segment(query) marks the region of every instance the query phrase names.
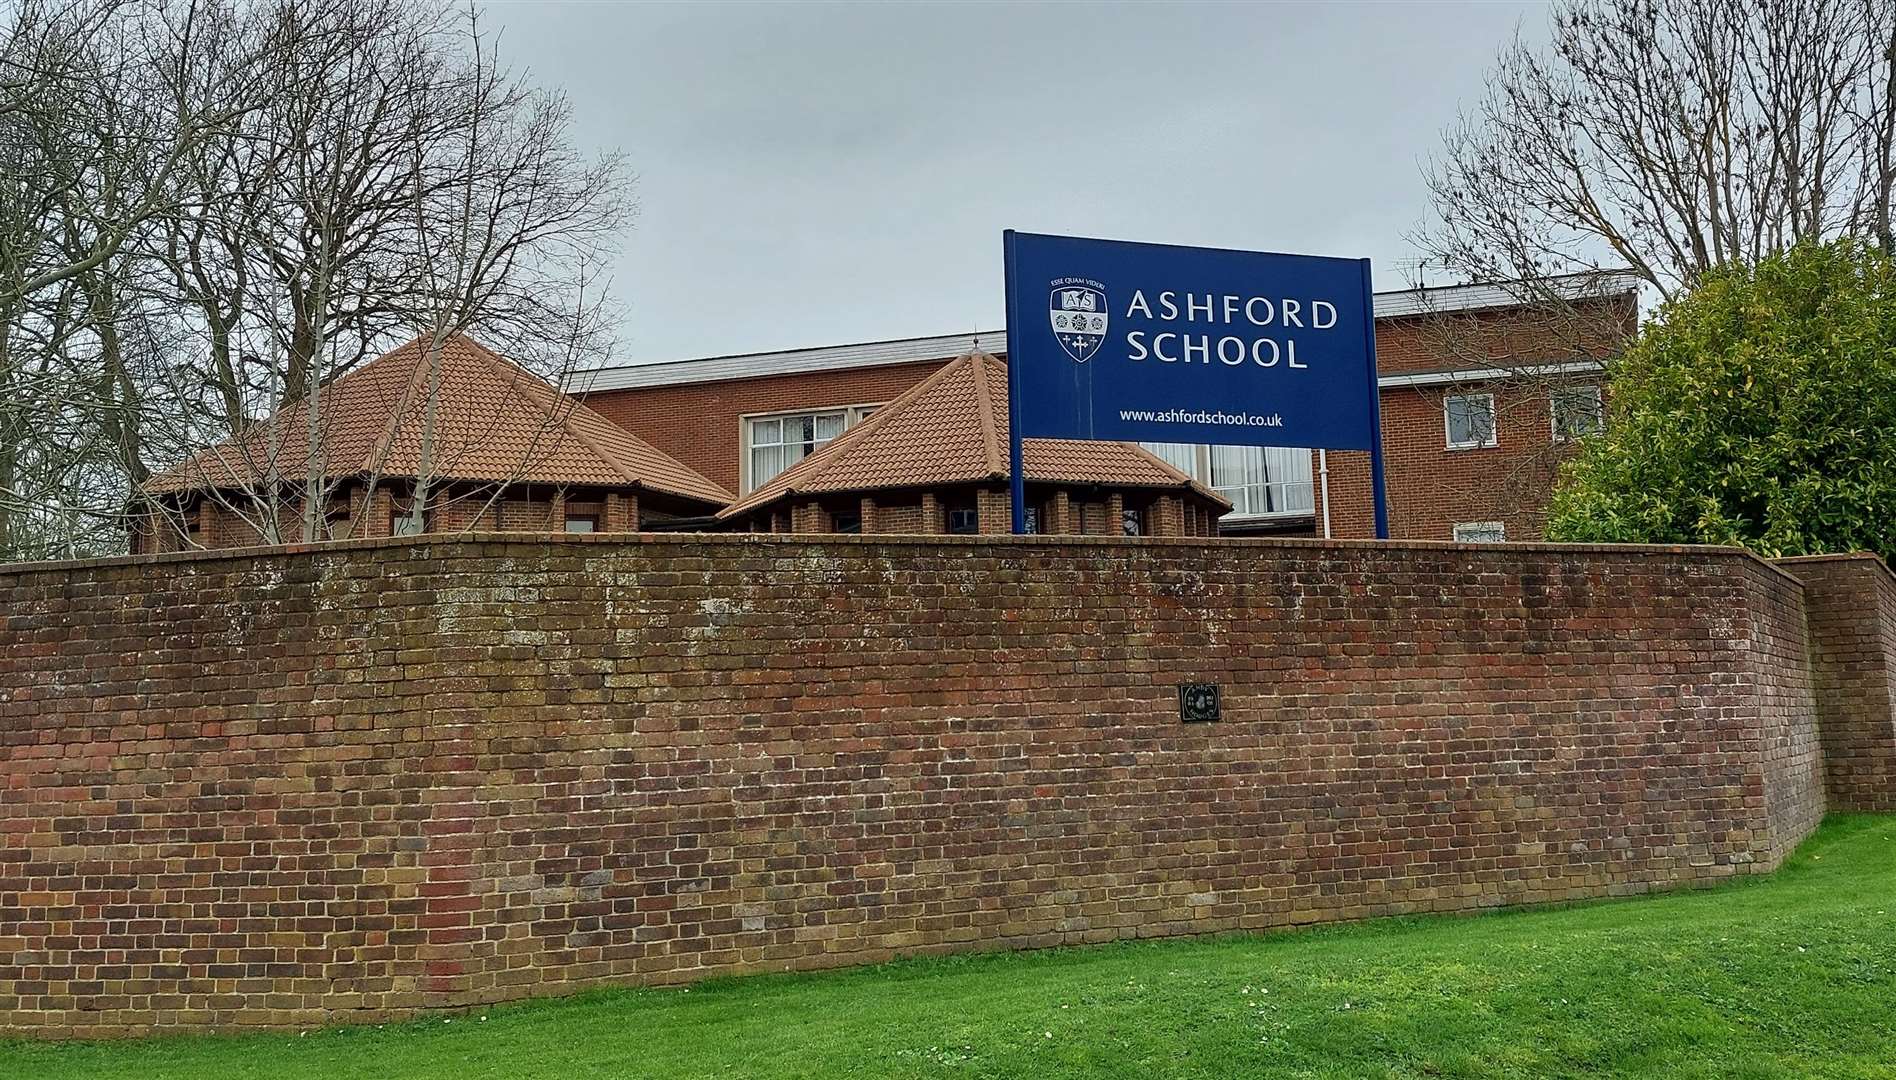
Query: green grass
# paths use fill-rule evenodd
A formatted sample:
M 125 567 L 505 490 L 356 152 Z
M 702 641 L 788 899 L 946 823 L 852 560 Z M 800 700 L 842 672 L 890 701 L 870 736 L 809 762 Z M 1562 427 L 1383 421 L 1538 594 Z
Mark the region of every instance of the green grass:
M 1393 920 L 1307 931 L 911 961 L 841 972 L 719 980 L 685 990 L 607 991 L 410 1023 L 270 1036 L 182 1037 L 95 1044 L 0 1043 L 0 1077 L 40 1080 L 182 1077 L 377 1077 L 523 1080 L 598 1076 L 813 1077 L 1534 1077 L 1896 1077 L 1896 816 L 1834 817 L 1773 877 L 1643 899 L 1472 917 Z

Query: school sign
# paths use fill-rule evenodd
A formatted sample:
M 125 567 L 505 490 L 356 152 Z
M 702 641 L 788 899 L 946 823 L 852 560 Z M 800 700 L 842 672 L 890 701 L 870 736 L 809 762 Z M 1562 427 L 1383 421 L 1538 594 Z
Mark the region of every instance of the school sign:
M 1371 452 L 1377 536 L 1386 537 L 1370 267 L 1365 260 L 1145 244 L 1007 231 L 1004 236 L 1015 532 L 1025 531 L 1020 439 L 1057 438 L 1303 447 Z

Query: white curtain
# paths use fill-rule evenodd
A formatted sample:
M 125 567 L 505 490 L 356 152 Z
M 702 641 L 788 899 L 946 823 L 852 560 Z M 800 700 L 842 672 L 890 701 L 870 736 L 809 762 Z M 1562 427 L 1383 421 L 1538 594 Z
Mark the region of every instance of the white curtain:
M 1190 476 L 1199 477 L 1197 459 L 1198 444 L 1180 443 L 1141 443 L 1144 448 L 1169 464 Z

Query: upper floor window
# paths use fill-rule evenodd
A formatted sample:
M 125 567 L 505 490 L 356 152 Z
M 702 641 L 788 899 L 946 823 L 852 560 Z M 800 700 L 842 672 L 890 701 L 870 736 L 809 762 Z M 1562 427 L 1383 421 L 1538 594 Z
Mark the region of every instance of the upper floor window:
M 1504 522 L 1489 521 L 1485 522 L 1466 522 L 1453 524 L 1453 540 L 1459 543 L 1500 543 L 1506 540 L 1505 526 Z
M 1230 518 L 1307 514 L 1315 509 L 1309 449 L 1242 446 L 1206 446 L 1178 443 L 1144 443 L 1147 450 L 1224 496 L 1233 504 Z
M 1446 445 L 1448 449 L 1486 448 L 1498 445 L 1495 425 L 1494 396 L 1489 393 L 1448 395 L 1444 402 Z
M 1601 389 L 1597 384 L 1555 388 L 1550 393 L 1550 416 L 1553 441 L 1564 442 L 1596 433 L 1603 428 L 1604 419 Z
M 819 411 L 744 418 L 743 425 L 745 473 L 742 486 L 746 494 L 764 484 L 869 415 L 875 406 L 865 405 Z

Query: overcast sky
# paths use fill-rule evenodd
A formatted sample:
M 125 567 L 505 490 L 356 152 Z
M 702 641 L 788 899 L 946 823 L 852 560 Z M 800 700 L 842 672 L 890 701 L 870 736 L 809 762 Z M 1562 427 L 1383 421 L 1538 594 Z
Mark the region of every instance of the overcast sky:
M 625 360 L 645 361 L 999 328 L 1002 324 L 1001 230 L 1009 229 L 1373 258 L 1379 289 L 1403 286 L 1415 253 L 1404 238 L 1426 211 L 1420 168 L 1459 108 L 1476 100 L 1494 51 L 1517 30 L 1542 37 L 1546 12 L 1534 3 L 1128 4 L 499 3 L 487 10 L 503 26 L 503 57 L 571 94 L 583 143 L 625 151 L 636 174 L 639 215 L 615 275 L 614 290 L 626 307 Z

